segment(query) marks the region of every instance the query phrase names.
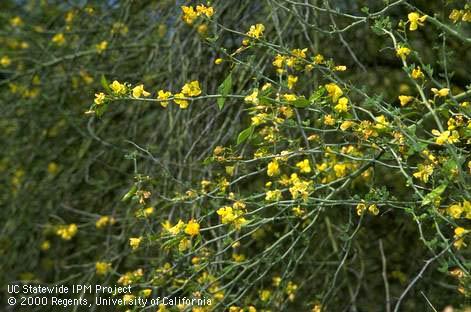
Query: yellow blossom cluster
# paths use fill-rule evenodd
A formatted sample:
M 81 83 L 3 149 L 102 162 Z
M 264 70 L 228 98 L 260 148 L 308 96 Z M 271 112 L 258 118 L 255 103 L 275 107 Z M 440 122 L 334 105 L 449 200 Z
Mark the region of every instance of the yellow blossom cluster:
M 64 225 L 58 226 L 55 233 L 64 240 L 71 240 L 76 234 L 78 230 L 78 228 L 76 224 L 71 224 L 67 225 Z
M 244 215 L 246 212 L 246 205 L 240 201 L 235 201 L 232 206 L 225 206 L 218 209 L 216 213 L 220 216 L 222 224 L 229 224 L 235 228 L 236 230 L 240 230 L 242 226 L 248 222 Z
M 214 8 L 210 6 L 206 6 L 202 4 L 196 6 L 196 10 L 194 6 L 182 6 L 181 9 L 183 14 L 182 15 L 182 19 L 185 23 L 189 25 L 193 25 L 193 24 L 197 18 L 201 16 L 205 16 L 209 19 L 214 13 Z

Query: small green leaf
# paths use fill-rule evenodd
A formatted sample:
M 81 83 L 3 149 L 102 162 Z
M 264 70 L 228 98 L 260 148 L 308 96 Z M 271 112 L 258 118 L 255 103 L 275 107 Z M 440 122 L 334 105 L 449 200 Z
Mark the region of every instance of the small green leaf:
M 100 81 L 102 86 L 108 94 L 111 94 L 112 92 L 109 86 L 109 84 L 105 76 L 105 75 L 102 74 L 101 77 Z
M 304 108 L 310 105 L 310 101 L 303 97 L 299 97 L 299 98 L 292 102 L 291 101 L 292 105 L 293 105 L 298 108 Z
M 222 97 L 218 98 L 217 101 L 218 106 L 220 110 L 222 110 L 224 106 L 226 98 L 225 97 L 231 92 L 232 88 L 232 71 L 225 79 L 222 84 L 218 87 L 218 91 L 221 96 L 222 94 Z
M 136 192 L 137 191 L 137 187 L 136 185 L 132 185 L 134 186 L 122 197 L 121 201 L 126 201 L 130 199 Z
M 445 184 L 442 184 L 434 189 L 423 198 L 422 202 L 422 206 L 424 206 L 434 202 L 436 198 L 442 194 L 446 188 L 447 186 L 446 182 Z
M 251 126 L 240 132 L 237 138 L 237 144 L 243 143 L 245 141 L 252 135 L 254 131 L 254 127 L 252 126 Z

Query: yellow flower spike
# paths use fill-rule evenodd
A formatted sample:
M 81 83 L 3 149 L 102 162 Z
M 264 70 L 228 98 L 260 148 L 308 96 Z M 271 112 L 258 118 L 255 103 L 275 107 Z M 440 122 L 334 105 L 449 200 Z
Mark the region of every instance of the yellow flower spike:
M 146 97 L 150 96 L 150 93 L 144 90 L 144 88 L 143 84 L 142 84 L 135 86 L 132 90 L 132 96 L 135 98 Z
M 267 167 L 267 175 L 271 177 L 279 175 L 280 173 L 279 165 L 277 161 L 275 160 L 269 163 Z
M 329 95 L 332 99 L 332 101 L 333 103 L 337 103 L 338 99 L 343 95 L 343 91 L 341 89 L 337 84 L 333 83 L 328 83 L 330 84 L 326 84 L 325 87 Z
M 404 106 L 411 102 L 414 98 L 413 96 L 400 95 L 398 98 L 400 102 L 401 106 Z
M 411 50 L 409 48 L 402 46 L 401 46 L 396 49 L 396 55 L 402 59 L 405 60 L 407 56 L 411 53 Z
M 160 100 L 161 100 L 160 105 L 163 107 L 167 107 L 169 102 L 165 100 L 172 96 L 172 93 L 168 91 L 160 90 L 159 89 L 157 96 L 158 94 L 157 99 Z
M 193 237 L 194 236 L 198 235 L 200 232 L 200 227 L 199 223 L 195 220 L 194 219 L 189 221 L 185 228 L 185 233 Z
M 446 97 L 449 93 L 450 89 L 446 88 L 443 88 L 439 90 L 436 88 L 431 88 L 432 93 L 433 92 L 435 96 L 442 97 Z
M 427 17 L 426 15 L 420 16 L 420 14 L 416 12 L 412 12 L 408 14 L 408 19 L 410 23 L 409 29 L 410 31 L 414 31 L 417 30 L 418 26 L 423 26 L 425 21 Z

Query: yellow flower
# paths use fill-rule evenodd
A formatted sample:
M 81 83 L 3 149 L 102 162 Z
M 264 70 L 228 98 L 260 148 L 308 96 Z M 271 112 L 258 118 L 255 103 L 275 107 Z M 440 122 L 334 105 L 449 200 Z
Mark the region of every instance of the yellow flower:
M 184 99 L 187 97 L 182 93 L 179 93 L 174 95 L 174 102 L 182 109 L 186 109 L 189 105 L 189 101 Z
M 217 65 L 218 65 L 222 63 L 223 61 L 223 59 L 222 58 L 218 58 L 213 62 Z
M 379 210 L 376 204 L 373 204 L 368 207 L 368 211 L 373 215 L 375 215 L 375 216 L 379 214 Z
M 389 122 L 388 121 L 384 115 L 379 115 L 381 116 L 375 117 L 376 121 L 375 128 L 378 129 L 384 129 L 388 127 L 389 126 Z
M 168 91 L 160 90 L 158 91 L 158 95 L 157 99 L 160 100 L 162 100 L 162 102 L 160 102 L 160 105 L 163 107 L 167 107 L 168 103 L 167 99 L 172 96 L 172 93 Z
M 204 15 L 209 18 L 214 14 L 214 8 L 212 7 L 207 7 L 204 5 L 197 5 L 196 7 L 196 11 L 198 15 Z
M 325 63 L 324 62 L 324 56 L 320 54 L 318 54 L 313 58 L 314 64 L 316 64 L 317 65 Z
M 142 292 L 141 292 L 144 297 L 149 297 L 151 295 L 152 291 L 152 289 L 148 288 L 144 289 L 143 288 Z
M 42 242 L 40 246 L 40 248 L 42 251 L 46 251 L 50 249 L 51 245 L 49 240 L 46 240 Z
M 414 97 L 412 96 L 400 95 L 398 98 L 400 102 L 401 106 L 405 106 L 406 105 L 414 99 Z
M 341 123 L 343 124 L 340 125 L 340 129 L 343 131 L 345 131 L 349 129 L 353 124 L 354 126 L 354 122 L 349 120 L 347 120 Z
M 186 226 L 185 231 L 185 233 L 191 236 L 195 236 L 199 234 L 200 232 L 200 227 L 199 223 L 196 220 L 192 219 L 194 220 L 190 220 Z
M 265 301 L 264 302 L 269 300 L 271 296 L 271 291 L 269 290 L 263 290 L 259 292 L 259 297 L 261 301 Z
M 337 66 L 336 66 L 332 69 L 335 71 L 346 71 L 347 67 L 343 65 L 339 65 Z
M 296 164 L 297 165 L 295 166 L 299 168 L 301 173 L 310 173 L 311 171 L 311 169 L 310 164 L 308 159 L 304 159 L 306 160 L 301 161 Z
M 7 56 L 3 56 L 0 60 L 0 65 L 4 67 L 8 67 L 11 63 L 11 59 Z
M 175 235 L 179 234 L 185 227 L 185 223 L 181 220 L 179 220 L 176 225 L 172 227 L 169 221 L 166 222 L 162 224 L 163 228 L 170 233 L 170 234 Z
M 94 103 L 97 105 L 102 105 L 105 101 L 106 97 L 104 93 L 102 92 L 98 93 L 96 93 L 95 96 Z
M 330 126 L 336 125 L 335 124 L 336 120 L 332 117 L 333 116 L 329 114 L 324 117 L 324 124 Z
M 116 222 L 114 218 L 112 217 L 106 216 L 102 216 L 96 221 L 95 225 L 97 229 L 100 229 L 105 227 L 109 225 L 113 225 Z
M 191 25 L 192 25 L 198 16 L 198 14 L 194 9 L 192 6 L 181 6 L 182 12 L 183 12 L 182 19 L 186 24 Z
M 120 84 L 116 79 L 111 85 L 110 83 L 110 87 L 114 94 L 119 96 L 120 95 L 125 95 L 127 91 L 127 88 L 125 84 Z
M 139 237 L 135 238 L 129 238 L 129 244 L 132 250 L 136 250 L 140 246 L 142 239 L 142 237 Z
M 340 113 L 343 112 L 347 112 L 348 110 L 348 98 L 344 97 L 342 97 L 338 100 L 338 104 L 334 107 L 334 110 Z
M 288 82 L 287 80 L 288 88 L 291 89 L 292 89 L 297 82 L 298 81 L 298 77 L 297 76 L 289 75 L 288 76 Z
M 277 161 L 275 160 L 269 163 L 267 167 L 267 175 L 271 177 L 279 175 L 280 173 L 279 165 Z
M 446 97 L 449 93 L 450 89 L 446 88 L 443 88 L 439 90 L 436 88 L 431 88 L 432 93 L 433 92 L 435 96 L 442 97 Z
M 292 102 L 297 100 L 297 96 L 294 94 L 283 94 L 284 101 L 285 100 L 289 102 Z
M 185 84 L 182 88 L 181 93 L 182 93 L 186 96 L 193 97 L 193 96 L 197 96 L 201 94 L 201 90 L 200 87 L 199 82 L 195 80 Z
M 22 25 L 23 25 L 23 21 L 22 20 L 19 16 L 16 16 L 10 19 L 10 25 L 13 27 L 18 27 Z
M 98 275 L 106 275 L 109 271 L 111 268 L 111 263 L 103 262 L 96 262 L 95 267 L 97 276 Z
M 63 33 L 59 33 L 55 35 L 54 35 L 52 39 L 51 39 L 53 43 L 54 43 L 59 46 L 61 46 L 65 44 L 65 37 Z
M 457 23 L 461 18 L 464 12 L 465 11 L 461 10 L 453 9 L 450 14 L 449 17 L 453 22 L 453 23 Z
M 254 89 L 252 93 L 244 98 L 244 101 L 248 103 L 255 104 L 253 105 L 258 105 L 259 103 L 258 95 L 259 91 L 258 89 Z
M 153 208 L 155 207 L 150 207 L 143 209 L 143 213 L 144 217 L 148 217 L 152 215 L 153 214 L 155 209 Z
M 363 203 L 359 203 L 356 207 L 356 211 L 358 216 L 361 216 L 367 208 L 365 204 Z
M 447 208 L 447 210 L 448 214 L 452 217 L 456 219 L 460 218 L 460 217 L 464 210 L 462 206 L 458 203 L 455 204 L 451 205 Z
M 418 67 L 413 69 L 411 74 L 412 78 L 417 80 L 420 79 L 424 78 L 424 75 L 420 68 L 421 67 Z
M 408 48 L 403 46 L 399 46 L 396 50 L 396 55 L 402 59 L 405 60 L 407 56 L 411 53 L 411 50 Z
M 96 49 L 99 54 L 103 53 L 107 48 L 108 46 L 108 42 L 104 40 L 97 44 L 95 46 Z
M 409 29 L 410 31 L 414 31 L 417 30 L 418 26 L 423 26 L 425 21 L 427 17 L 426 15 L 420 16 L 420 14 L 416 12 L 412 12 L 408 14 L 408 19 L 410 23 Z
M 67 226 L 65 225 L 61 226 L 60 225 L 56 231 L 56 235 L 60 236 L 63 240 L 71 240 L 76 234 L 78 230 L 78 228 L 76 224 L 71 224 Z
M 441 145 L 445 144 L 446 143 L 452 144 L 458 142 L 459 142 L 459 133 L 455 130 L 451 131 L 447 130 L 443 132 L 439 132 L 438 130 L 434 129 L 433 128 L 432 133 L 432 134 L 436 136 L 436 144 Z
M 274 61 L 272 62 L 273 66 L 278 68 L 282 68 L 283 64 L 285 61 L 285 57 L 279 54 L 278 53 L 275 57 Z
M 333 104 L 334 103 L 337 103 L 338 99 L 343 95 L 343 91 L 341 89 L 337 84 L 333 83 L 328 83 L 330 84 L 326 84 L 325 87 L 329 95 L 332 99 Z
M 147 97 L 151 94 L 150 93 L 144 90 L 144 88 L 143 84 L 142 84 L 135 86 L 132 90 L 132 94 L 134 98 L 140 98 L 141 96 L 146 97 Z
M 247 33 L 246 33 L 249 37 L 258 39 L 259 38 L 262 36 L 265 29 L 265 26 L 262 24 L 255 24 L 257 25 L 252 25 Z
M 345 176 L 347 172 L 347 165 L 344 163 L 338 163 L 333 166 L 333 167 L 336 177 L 340 178 Z
M 433 173 L 434 168 L 433 167 L 432 165 L 427 165 L 419 164 L 418 169 L 418 171 L 414 172 L 413 175 L 415 178 L 419 179 L 425 183 L 427 183 L 429 178 Z
M 274 190 L 272 191 L 267 191 L 266 194 L 265 200 L 270 201 L 277 201 L 281 199 L 282 195 L 281 190 Z
M 265 123 L 268 117 L 269 116 L 265 113 L 260 113 L 252 117 L 251 118 L 251 123 L 253 126 L 257 126 L 261 124 Z

